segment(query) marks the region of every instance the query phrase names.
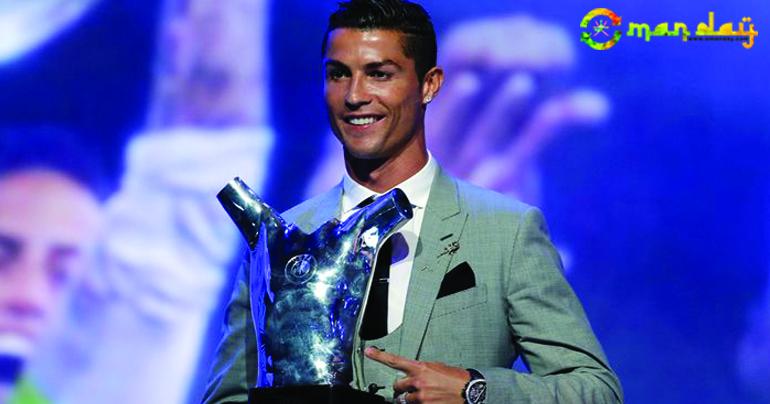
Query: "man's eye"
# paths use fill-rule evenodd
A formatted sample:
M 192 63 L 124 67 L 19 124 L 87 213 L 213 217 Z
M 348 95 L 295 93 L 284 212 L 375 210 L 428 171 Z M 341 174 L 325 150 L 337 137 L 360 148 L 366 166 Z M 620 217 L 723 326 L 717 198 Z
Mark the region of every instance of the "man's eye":
M 19 253 L 21 248 L 20 243 L 13 239 L 0 234 L 0 269 L 8 265 L 17 257 Z
M 50 282 L 57 287 L 62 287 L 69 283 L 73 271 L 69 269 L 65 266 L 58 265 L 50 269 L 49 276 Z
M 70 283 L 76 274 L 82 272 L 85 267 L 85 263 L 81 257 L 63 257 L 58 259 L 54 259 L 50 264 L 48 271 L 49 280 L 51 284 L 59 287 L 63 287 Z
M 378 79 L 385 79 L 389 78 L 392 74 L 382 71 L 376 70 L 369 72 L 370 77 L 372 77 Z
M 332 80 L 338 80 L 344 77 L 345 75 L 344 71 L 338 70 L 331 70 L 327 72 L 327 77 Z
M 2 248 L 0 248 L 0 270 L 4 269 L 5 268 L 10 265 L 13 260 L 13 254 L 9 251 Z

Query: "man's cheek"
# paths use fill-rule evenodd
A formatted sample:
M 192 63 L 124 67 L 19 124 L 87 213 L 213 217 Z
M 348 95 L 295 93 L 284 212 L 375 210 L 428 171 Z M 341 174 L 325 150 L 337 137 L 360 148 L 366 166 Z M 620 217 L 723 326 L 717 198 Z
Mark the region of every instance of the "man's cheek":
M 324 94 L 324 99 L 326 106 L 330 113 L 334 110 L 335 104 L 334 99 L 336 98 L 329 91 L 328 89 L 325 89 Z

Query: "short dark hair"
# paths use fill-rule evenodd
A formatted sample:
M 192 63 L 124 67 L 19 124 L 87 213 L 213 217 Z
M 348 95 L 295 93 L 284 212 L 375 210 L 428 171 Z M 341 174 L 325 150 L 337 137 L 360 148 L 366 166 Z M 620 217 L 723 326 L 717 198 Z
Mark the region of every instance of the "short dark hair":
M 104 200 L 108 194 L 107 182 L 99 156 L 84 143 L 81 138 L 70 132 L 60 128 L 47 126 L 0 128 L 0 177 L 30 170 L 43 169 L 54 171 L 63 175 L 87 189 L 99 200 Z
M 437 60 L 437 47 L 435 30 L 429 15 L 422 6 L 405 0 L 352 0 L 338 3 L 338 8 L 329 18 L 328 25 L 322 42 L 322 56 L 325 55 L 330 31 L 339 28 L 351 28 L 365 30 L 380 29 L 397 31 L 404 34 L 404 40 L 402 46 L 405 56 L 414 60 L 416 72 L 421 83 L 427 71 L 436 66 Z

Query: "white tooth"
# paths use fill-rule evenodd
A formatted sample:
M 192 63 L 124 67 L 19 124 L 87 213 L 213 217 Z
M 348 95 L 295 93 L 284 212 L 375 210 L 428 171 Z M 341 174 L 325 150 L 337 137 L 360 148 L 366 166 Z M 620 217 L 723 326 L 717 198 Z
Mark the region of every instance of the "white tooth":
M 355 125 L 365 125 L 370 124 L 375 122 L 375 118 L 373 117 L 366 117 L 364 118 L 351 118 L 350 122 Z

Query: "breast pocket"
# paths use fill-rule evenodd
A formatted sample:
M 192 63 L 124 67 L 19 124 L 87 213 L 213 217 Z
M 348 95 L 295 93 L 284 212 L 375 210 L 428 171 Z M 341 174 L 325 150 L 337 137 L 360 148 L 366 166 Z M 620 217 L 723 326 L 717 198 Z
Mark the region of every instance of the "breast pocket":
M 479 284 L 469 289 L 439 298 L 435 301 L 433 311 L 430 318 L 435 319 L 444 317 L 451 314 L 463 312 L 472 308 L 483 305 L 487 302 L 487 289 L 486 284 Z

